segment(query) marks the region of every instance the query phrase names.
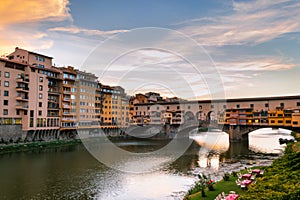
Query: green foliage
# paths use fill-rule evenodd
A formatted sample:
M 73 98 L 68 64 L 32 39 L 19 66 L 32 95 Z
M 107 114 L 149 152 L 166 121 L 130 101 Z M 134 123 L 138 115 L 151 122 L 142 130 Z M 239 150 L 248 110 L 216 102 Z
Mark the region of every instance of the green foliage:
M 48 148 L 60 146 L 72 145 L 81 143 L 81 140 L 75 139 L 77 140 L 57 140 L 46 142 L 39 142 L 21 143 L 3 146 L 0 146 L 0 154 L 4 154 L 14 152 L 26 151 L 33 150 L 40 148 Z
M 300 133 L 297 133 L 293 131 L 292 130 L 291 134 L 295 139 L 296 141 L 300 141 Z
M 265 173 L 263 177 L 257 179 L 257 183 L 253 185 L 250 185 L 248 191 L 240 196 L 240 200 L 261 199 L 272 199 L 293 200 L 300 199 L 300 182 L 299 184 L 300 176 L 300 152 L 294 152 L 292 148 L 293 144 L 289 144 L 286 149 L 284 156 L 274 161 L 272 165 L 266 169 Z

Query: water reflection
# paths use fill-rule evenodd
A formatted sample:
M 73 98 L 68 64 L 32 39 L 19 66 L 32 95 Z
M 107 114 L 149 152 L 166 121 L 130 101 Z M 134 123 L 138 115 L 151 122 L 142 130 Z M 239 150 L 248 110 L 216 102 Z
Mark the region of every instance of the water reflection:
M 190 138 L 194 140 L 201 148 L 199 148 L 198 159 L 198 166 L 203 169 L 205 169 L 206 173 L 209 172 L 210 174 L 213 173 L 216 175 L 220 168 L 220 155 L 223 153 L 228 151 L 230 146 L 229 140 L 229 136 L 227 133 L 220 131 L 214 131 L 198 133 L 195 131 L 190 134 Z M 220 179 L 220 176 L 219 178 L 215 177 L 215 179 Z M 222 159 L 224 162 L 223 158 Z
M 197 131 L 193 131 L 190 135 L 190 138 L 194 140 L 199 146 L 197 166 L 192 173 L 196 175 L 200 173 L 209 174 L 215 181 L 221 180 L 224 173 L 229 173 L 233 171 L 239 171 L 252 165 L 270 165 L 271 163 L 277 156 L 266 156 L 262 154 L 260 156 L 254 152 L 265 153 L 280 153 L 279 148 L 283 151 L 285 145 L 279 145 L 279 138 L 284 138 L 291 139 L 290 131 L 284 130 L 263 129 L 249 134 L 249 141 L 241 142 L 229 142 L 229 136 L 227 133 L 219 131 L 198 133 Z M 249 148 L 244 148 L 249 146 Z
M 279 139 L 281 138 L 286 139 L 295 139 L 291 135 L 291 131 L 289 130 L 278 128 L 280 129 L 264 128 L 249 133 L 249 149 L 252 151 L 262 153 L 270 153 L 279 154 L 283 152 L 286 146 L 285 144 L 280 145 L 279 143 Z
M 196 142 L 202 147 L 208 149 L 206 150 L 211 150 L 219 152 L 219 153 L 226 152 L 229 148 L 230 143 L 229 142 L 229 136 L 227 133 L 220 131 L 212 131 L 210 132 L 202 132 L 198 133 L 193 132 L 190 134 L 190 138 L 194 140 Z
M 99 162 L 90 155 L 83 145 L 78 145 L 67 147 L 63 147 L 48 149 L 40 149 L 29 152 L 16 153 L 0 155 L 0 199 L 150 199 L 183 199 L 184 194 L 197 178 L 197 174 L 202 173 L 211 174 L 212 179 L 216 181 L 222 179 L 222 173 L 244 169 L 250 159 L 255 163 L 259 163 L 259 165 L 268 165 L 277 157 L 268 156 L 261 154 L 256 154 L 248 150 L 248 143 L 229 143 L 228 135 L 221 132 L 209 132 L 195 135 L 195 141 L 189 148 L 180 158 L 170 164 L 163 166 L 159 165 L 158 170 L 147 173 L 136 174 L 132 173 L 124 173 L 107 167 Z M 142 157 L 131 157 L 129 160 L 121 157 L 115 165 L 125 166 L 133 171 L 142 168 L 148 167 L 152 168 L 160 163 L 165 163 L 165 159 L 170 159 L 164 154 L 157 154 L 156 156 Z M 165 142 L 159 141 L 120 141 L 116 146 L 132 152 L 146 152 L 155 150 L 160 147 L 165 145 Z M 249 143 L 258 145 L 261 138 L 268 140 L 264 145 L 279 145 L 278 138 L 273 140 L 274 134 L 250 134 L 249 139 Z M 105 148 L 104 143 L 101 148 L 108 157 L 120 157 L 112 152 Z
M 199 151 L 199 155 L 198 164 L 201 168 L 209 168 L 210 170 L 215 172 L 219 170 L 220 160 L 220 155 L 217 153 L 211 154 L 213 153 L 204 153 L 203 151 Z

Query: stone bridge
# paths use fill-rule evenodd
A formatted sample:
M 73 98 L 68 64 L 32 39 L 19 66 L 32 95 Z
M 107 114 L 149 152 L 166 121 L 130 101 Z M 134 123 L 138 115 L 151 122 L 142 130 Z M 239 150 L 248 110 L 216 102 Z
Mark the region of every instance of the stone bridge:
M 185 135 L 189 133 L 192 130 L 200 127 L 212 129 L 217 129 L 221 130 L 225 132 L 230 135 L 229 136 L 230 140 L 233 141 L 247 140 L 248 138 L 248 134 L 253 131 L 263 128 L 272 128 L 276 129 L 281 128 L 287 129 L 298 132 L 300 131 L 300 129 L 298 128 L 279 126 L 273 127 L 269 126 L 253 125 L 221 125 L 213 123 L 209 124 L 210 123 L 203 123 L 201 124 L 189 124 L 180 126 L 177 131 L 178 135 Z

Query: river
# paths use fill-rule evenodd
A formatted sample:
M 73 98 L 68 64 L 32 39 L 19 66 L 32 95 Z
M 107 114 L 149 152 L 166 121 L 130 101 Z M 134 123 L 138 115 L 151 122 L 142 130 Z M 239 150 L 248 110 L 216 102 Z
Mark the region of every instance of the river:
M 173 162 L 162 165 L 157 165 L 157 163 L 165 163 L 166 159 L 165 155 L 158 154 L 154 157 L 146 159 L 136 157 L 120 161 L 120 165 L 126 165 L 134 169 L 139 169 L 145 166 L 156 166 L 153 169 L 143 173 L 139 173 L 120 171 L 106 166 L 93 157 L 83 144 L 69 146 L 44 149 L 38 149 L 26 152 L 22 152 L 0 155 L 0 199 L 122 199 L 147 199 L 151 200 L 156 199 L 181 199 L 197 178 L 197 173 L 203 173 L 210 174 L 213 179 L 217 181 L 222 178 L 223 173 L 241 169 L 255 164 L 264 165 L 268 165 L 284 150 L 284 145 L 279 145 L 278 138 L 289 138 L 289 132 L 282 130 L 278 131 L 270 129 L 264 129 L 255 132 L 249 135 L 249 141 L 245 142 L 229 143 L 226 138 L 219 137 L 218 143 L 213 146 L 206 146 L 203 142 L 209 133 L 201 133 L 197 141 L 192 143 L 182 156 Z M 115 142 L 118 147 L 130 152 L 152 152 L 164 146 L 168 145 L 168 141 L 134 140 Z M 222 131 L 215 133 L 215 135 L 223 135 Z M 115 158 L 114 154 L 110 153 L 111 160 Z

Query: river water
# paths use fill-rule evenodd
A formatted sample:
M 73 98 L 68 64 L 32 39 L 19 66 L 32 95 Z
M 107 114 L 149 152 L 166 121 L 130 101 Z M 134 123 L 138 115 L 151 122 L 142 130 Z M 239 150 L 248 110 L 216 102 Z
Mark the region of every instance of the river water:
M 167 164 L 155 165 L 159 163 L 165 163 L 166 157 L 159 154 L 148 159 L 132 158 L 120 161 L 120 165 L 126 165 L 138 169 L 144 166 L 156 166 L 151 170 L 143 173 L 125 172 L 108 167 L 101 163 L 90 154 L 83 144 L 45 149 L 38 149 L 28 152 L 23 152 L 0 155 L 0 199 L 122 199 L 150 199 L 182 199 L 185 193 L 197 179 L 197 173 L 209 173 L 214 180 L 220 180 L 223 173 L 241 169 L 254 165 L 268 165 L 282 153 L 285 145 L 279 145 L 278 138 L 291 138 L 289 131 L 281 130 L 263 129 L 250 134 L 247 142 L 230 143 L 227 137 L 222 132 L 202 133 L 197 136 L 193 137 L 194 141 L 180 158 Z M 118 147 L 130 152 L 152 152 L 167 145 L 169 141 L 128 140 L 115 142 Z M 218 139 L 213 144 L 209 144 L 216 135 Z M 114 160 L 115 156 L 112 152 L 109 156 Z

